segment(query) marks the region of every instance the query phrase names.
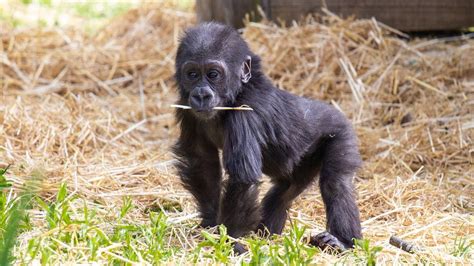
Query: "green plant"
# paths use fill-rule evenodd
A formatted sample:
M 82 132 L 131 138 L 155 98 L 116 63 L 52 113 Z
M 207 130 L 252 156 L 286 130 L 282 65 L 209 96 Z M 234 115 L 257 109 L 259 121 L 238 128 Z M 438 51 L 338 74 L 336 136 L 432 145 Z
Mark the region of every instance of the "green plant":
M 451 251 L 450 254 L 457 257 L 462 257 L 467 256 L 471 253 L 472 247 L 474 244 L 472 240 L 470 240 L 466 237 L 457 236 L 454 240 L 453 246 Z
M 252 265 L 250 266 L 266 264 L 270 261 L 270 256 L 263 250 L 268 249 L 269 244 L 267 240 L 258 238 L 248 239 L 249 247 L 249 251 L 251 255 L 251 260 L 247 263 L 243 263 L 243 265 Z
M 313 257 L 318 251 L 318 249 L 307 245 L 302 241 L 306 228 L 298 226 L 299 225 L 293 222 L 291 224 L 291 229 L 289 235 L 284 236 L 283 241 L 283 246 L 284 254 L 278 253 L 277 254 L 278 259 L 277 262 L 282 262 L 286 265 L 306 265 L 310 263 Z
M 12 253 L 19 233 L 26 229 L 31 228 L 29 217 L 25 211 L 32 195 L 27 192 L 22 193 L 22 195 L 14 198 L 7 197 L 6 193 L 2 190 L 12 185 L 7 180 L 5 176 L 9 167 L 4 168 L 6 169 L 0 169 L 0 265 L 10 265 L 15 259 Z
M 161 260 L 169 254 L 168 250 L 166 248 L 166 242 L 165 242 L 168 230 L 169 230 L 166 217 L 163 213 L 159 213 L 151 212 L 150 215 L 151 227 L 143 227 L 143 233 L 145 237 L 147 245 L 149 250 L 148 255 L 152 257 L 152 261 L 156 262 Z
M 48 204 L 38 197 L 36 197 L 36 201 L 43 210 L 46 211 L 46 219 L 48 223 L 50 229 L 56 228 L 62 224 L 68 225 L 73 223 L 70 216 L 69 212 L 69 204 L 73 197 L 67 197 L 67 185 L 62 183 L 56 197 L 56 201 L 54 201 Z M 87 217 L 84 219 L 87 220 Z
M 370 241 L 366 239 L 356 239 L 354 240 L 355 248 L 354 253 L 353 253 L 360 262 L 364 262 L 369 266 L 375 266 L 376 264 L 376 259 L 377 255 L 383 248 L 379 246 L 372 246 L 370 245 Z
M 133 207 L 132 201 L 130 197 L 125 197 L 123 201 L 123 205 L 121 206 L 120 211 L 119 219 L 122 220 L 126 215 Z
M 6 188 L 10 187 L 13 185 L 6 179 L 5 175 L 7 171 L 10 166 L 9 164 L 6 168 L 0 168 L 0 190 Z
M 227 234 L 227 228 L 223 225 L 219 225 L 219 235 L 215 235 L 211 234 L 204 230 L 201 233 L 205 240 L 204 240 L 198 244 L 197 251 L 196 253 L 198 254 L 204 251 L 204 255 L 204 257 L 212 259 L 216 262 L 223 263 L 229 263 L 229 258 L 232 252 L 233 247 L 228 235 Z M 203 250 L 208 249 L 207 253 Z
M 69 194 L 66 184 L 61 184 L 54 200 L 47 202 L 39 197 L 35 197 L 36 208 L 40 208 L 45 214 L 45 219 L 48 234 L 30 239 L 26 249 L 20 252 L 21 262 L 28 265 L 32 260 L 38 259 L 43 264 L 60 264 L 65 261 L 73 260 L 93 261 L 101 263 L 105 260 L 113 264 L 120 264 L 144 261 L 158 264 L 173 255 L 173 250 L 170 246 L 171 235 L 167 217 L 162 212 L 149 212 L 149 218 L 148 222 L 141 223 L 134 220 L 127 220 L 127 213 L 134 208 L 131 198 L 125 198 L 121 207 L 109 216 L 97 215 L 105 212 L 96 204 L 92 204 L 78 196 Z M 113 221 L 108 221 L 109 217 Z

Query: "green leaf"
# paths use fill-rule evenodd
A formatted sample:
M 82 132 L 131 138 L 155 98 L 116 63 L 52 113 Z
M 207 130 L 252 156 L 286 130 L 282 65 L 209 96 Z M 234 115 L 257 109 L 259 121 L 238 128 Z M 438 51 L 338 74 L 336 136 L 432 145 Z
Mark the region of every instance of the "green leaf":
M 4 177 L 3 176 L 7 171 L 11 165 L 10 164 L 5 168 L 0 168 L 0 177 Z
M 213 235 L 212 235 L 205 231 L 201 231 L 202 236 L 207 240 L 211 242 L 212 244 L 216 244 L 217 242 Z
M 65 199 L 67 195 L 67 185 L 64 183 L 62 183 L 57 195 L 57 201 L 58 203 L 62 203 Z
M 11 187 L 12 185 L 6 178 L 4 175 L 7 171 L 10 166 L 9 164 L 6 168 L 0 168 L 0 189 L 5 188 Z

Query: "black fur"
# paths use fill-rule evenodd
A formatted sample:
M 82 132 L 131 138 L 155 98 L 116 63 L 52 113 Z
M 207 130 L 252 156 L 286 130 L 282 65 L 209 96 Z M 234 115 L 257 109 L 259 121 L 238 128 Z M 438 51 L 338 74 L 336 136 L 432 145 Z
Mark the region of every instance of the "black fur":
M 182 132 L 173 150 L 179 160 L 178 168 L 183 184 L 192 194 L 196 200 L 203 219 L 202 226 L 212 226 L 222 223 L 226 225 L 231 236 L 238 237 L 258 228 L 266 228 L 271 233 L 281 233 L 292 201 L 311 184 L 319 173 L 319 185 L 326 208 L 328 230 L 347 247 L 352 247 L 352 238 L 362 238 L 358 209 L 353 194 L 352 177 L 361 163 L 355 134 L 349 121 L 336 109 L 325 103 L 296 96 L 274 87 L 262 72 L 259 57 L 252 53 L 245 42 L 234 29 L 215 23 L 205 23 L 187 31 L 179 46 L 176 59 L 176 77 L 180 97 L 178 103 L 193 106 L 193 110 L 177 110 L 176 116 Z M 263 199 L 262 207 L 258 207 L 258 185 L 263 173 L 268 175 L 274 185 Z M 213 106 L 238 106 L 247 104 L 255 111 L 214 111 Z M 229 177 L 228 183 L 223 184 L 218 150 L 222 150 L 224 167 Z M 200 102 L 190 101 L 190 95 L 205 96 L 207 100 Z M 251 64 L 250 73 L 245 73 L 244 63 Z M 213 70 L 218 69 L 219 77 L 211 79 Z M 242 77 L 251 74 L 250 81 Z

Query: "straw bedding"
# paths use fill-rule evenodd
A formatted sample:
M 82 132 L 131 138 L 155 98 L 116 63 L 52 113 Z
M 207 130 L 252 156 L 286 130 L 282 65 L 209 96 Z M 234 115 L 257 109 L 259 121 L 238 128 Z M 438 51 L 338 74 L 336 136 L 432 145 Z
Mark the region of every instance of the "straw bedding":
M 474 87 L 474 40 L 465 38 L 405 40 L 403 34 L 373 20 L 342 19 L 328 13 L 325 17 L 307 19 L 298 26 L 278 27 L 270 23 L 248 23 L 242 34 L 255 52 L 263 58 L 265 71 L 278 86 L 297 94 L 330 102 L 349 116 L 359 136 L 364 165 L 355 180 L 365 237 L 385 248 L 378 260 L 385 263 L 400 258 L 416 263 L 420 257 L 407 254 L 388 245 L 388 237 L 395 234 L 426 248 L 423 257 L 437 261 L 464 262 L 468 261 L 449 255 L 455 236 L 468 236 L 472 242 L 473 223 Z M 182 30 L 195 22 L 194 14 L 176 10 L 170 5 L 133 10 L 112 21 L 92 36 L 73 28 L 28 29 L 20 30 L 0 26 L 0 86 L 2 90 L 0 109 L 0 167 L 12 163 L 10 176 L 17 188 L 33 176 L 39 179 L 38 192 L 46 198 L 53 196 L 61 182 L 67 182 L 73 191 L 108 208 L 116 207 L 125 195 L 130 195 L 141 211 L 153 204 L 173 203 L 181 205 L 185 213 L 169 213 L 170 217 L 192 222 L 196 212 L 188 194 L 182 188 L 172 167 L 173 159 L 168 149 L 177 135 L 171 105 L 176 98 L 173 76 L 175 50 Z M 319 193 L 315 186 L 297 200 L 290 212 L 292 218 L 318 231 L 324 228 L 324 210 Z M 332 261 L 335 257 L 326 254 L 317 256 L 314 261 Z M 142 220 L 147 215 L 137 210 L 135 219 Z

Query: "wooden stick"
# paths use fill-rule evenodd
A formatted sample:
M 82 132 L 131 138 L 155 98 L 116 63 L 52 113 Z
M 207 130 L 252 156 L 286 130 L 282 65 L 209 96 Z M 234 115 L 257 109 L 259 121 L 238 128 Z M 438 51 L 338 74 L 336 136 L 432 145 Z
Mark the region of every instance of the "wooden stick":
M 170 107 L 184 109 L 193 109 L 189 106 L 181 105 L 173 104 L 171 105 L 170 106 Z
M 416 246 L 400 238 L 395 236 L 391 236 L 389 242 L 390 244 L 407 252 L 412 254 L 419 250 Z
M 216 107 L 212 108 L 215 110 L 228 110 L 249 111 L 253 111 L 253 109 L 247 105 L 240 105 L 242 106 L 234 107 Z M 184 105 L 173 104 L 169 106 L 175 108 L 188 109 L 192 109 L 192 107 Z
M 242 106 L 234 107 L 215 107 L 212 109 L 217 110 L 242 110 L 253 111 L 253 109 L 247 105 L 240 105 Z

